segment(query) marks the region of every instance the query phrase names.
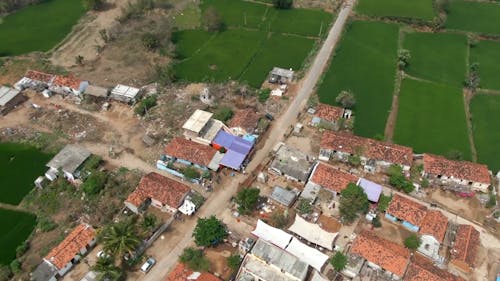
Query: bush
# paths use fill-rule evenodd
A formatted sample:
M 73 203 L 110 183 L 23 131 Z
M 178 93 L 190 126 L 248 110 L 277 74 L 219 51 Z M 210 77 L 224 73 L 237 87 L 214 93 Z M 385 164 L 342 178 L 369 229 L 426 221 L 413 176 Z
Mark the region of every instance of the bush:
M 152 95 L 142 100 L 141 101 L 136 107 L 134 111 L 135 111 L 135 113 L 141 116 L 144 116 L 149 109 L 157 105 L 157 97 L 156 95 Z
M 239 205 L 238 210 L 241 214 L 246 214 L 252 211 L 255 207 L 258 201 L 259 196 L 260 192 L 260 189 L 256 188 L 244 188 L 238 192 L 236 197 L 236 201 Z
M 12 272 L 12 273 L 16 274 L 21 272 L 22 271 L 21 264 L 19 260 L 16 259 L 14 260 L 10 263 L 10 269 Z
M 262 103 L 266 102 L 267 100 L 270 96 L 271 90 L 267 88 L 265 89 L 263 89 L 258 92 L 258 101 Z
M 191 270 L 198 271 L 208 271 L 210 264 L 208 260 L 203 256 L 203 252 L 200 250 L 189 247 L 184 249 L 182 254 L 180 256 L 179 261 L 187 265 Z
M 361 165 L 361 160 L 359 156 L 357 155 L 352 155 L 354 156 L 349 156 L 348 159 L 349 164 L 355 167 L 357 167 Z
M 201 175 L 197 170 L 191 167 L 187 167 L 183 169 L 182 172 L 185 177 L 189 179 L 199 179 Z
M 392 195 L 390 196 L 386 196 L 383 194 L 381 194 L 377 207 L 377 209 L 381 212 L 385 212 L 388 207 L 389 204 L 392 199 Z
M 227 258 L 227 263 L 230 268 L 234 271 L 236 271 L 238 270 L 241 263 L 241 257 L 237 254 L 233 254 Z
M 231 108 L 227 107 L 221 107 L 215 112 L 213 118 L 221 121 L 225 122 L 231 119 L 233 115 L 233 111 Z
M 289 217 L 284 212 L 276 211 L 272 213 L 271 219 L 274 227 L 281 228 L 285 227 L 288 223 L 289 221 Z
M 414 189 L 412 182 L 405 178 L 405 176 L 401 174 L 397 175 L 392 175 L 389 180 L 390 185 L 395 187 L 400 190 L 402 190 L 406 193 L 409 193 L 413 191 Z
M 378 228 L 382 226 L 379 216 L 375 216 L 377 217 L 374 217 L 372 221 L 371 220 L 372 225 L 376 228 Z
M 292 8 L 293 4 L 293 0 L 273 0 L 273 4 L 275 8 L 280 9 L 288 9 Z
M 82 170 L 86 172 L 91 172 L 98 168 L 102 160 L 102 159 L 100 156 L 96 155 L 91 155 L 84 163 L 83 169 Z
M 48 232 L 54 230 L 56 227 L 57 229 L 58 224 L 53 221 L 49 218 L 45 217 L 39 217 L 38 221 L 38 225 L 39 229 L 43 232 Z
M 101 9 L 104 5 L 104 0 L 83 0 L 82 3 L 85 8 L 85 9 L 90 10 L 97 10 Z
M 489 194 L 489 199 L 486 204 L 486 208 L 492 208 L 496 206 L 496 196 L 492 193 Z
M 300 200 L 297 206 L 297 209 L 300 214 L 310 214 L 313 210 L 311 203 L 311 201 L 307 199 L 304 198 Z
M 153 34 L 149 32 L 143 34 L 141 39 L 143 46 L 150 50 L 153 50 L 159 47 L 160 43 L 159 40 L 156 35 Z
M 405 247 L 411 250 L 415 250 L 419 247 L 421 243 L 421 239 L 415 234 L 411 234 L 411 235 L 407 237 L 404 241 L 404 243 Z
M 16 248 L 16 257 L 18 257 L 18 258 L 25 254 L 29 249 L 30 247 L 30 245 L 28 241 L 24 241 L 23 243 Z
M 82 185 L 81 187 L 84 192 L 88 195 L 93 195 L 97 194 L 104 188 L 104 184 L 106 183 L 107 176 L 105 172 L 99 171 L 94 171 L 86 180 Z

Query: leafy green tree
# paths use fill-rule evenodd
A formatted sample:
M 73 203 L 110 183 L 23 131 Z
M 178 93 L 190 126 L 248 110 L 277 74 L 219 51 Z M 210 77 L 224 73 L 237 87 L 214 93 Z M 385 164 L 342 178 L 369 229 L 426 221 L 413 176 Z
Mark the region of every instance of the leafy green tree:
M 233 115 L 233 111 L 231 108 L 227 107 L 220 107 L 214 114 L 213 118 L 221 121 L 225 122 L 231 119 Z
M 345 108 L 352 108 L 356 103 L 355 97 L 353 93 L 351 91 L 343 90 L 338 95 L 335 100 L 337 103 L 341 105 Z
M 18 259 L 14 259 L 10 264 L 10 269 L 12 273 L 16 274 L 22 272 L 21 263 Z
M 258 201 L 259 196 L 260 192 L 260 189 L 256 188 L 244 188 L 238 192 L 236 197 L 236 201 L 239 205 L 238 210 L 241 214 L 247 214 L 253 210 L 254 210 Z
M 195 239 L 195 243 L 199 246 L 214 246 L 222 242 L 228 235 L 225 227 L 222 222 L 212 215 L 211 217 L 207 218 L 199 218 L 196 226 L 193 232 L 193 236 Z
M 91 267 L 92 270 L 98 273 L 97 280 L 100 281 L 116 281 L 123 280 L 124 278 L 124 274 L 123 269 L 119 267 L 114 265 L 111 259 L 107 258 L 98 258 L 94 266 Z
M 93 195 L 97 194 L 103 189 L 107 179 L 107 175 L 105 172 L 99 171 L 94 171 L 85 181 L 82 185 L 81 187 L 84 192 L 88 195 Z
M 125 221 L 123 222 L 115 223 L 110 225 L 103 230 L 100 236 L 100 240 L 101 240 L 103 244 L 103 248 L 105 252 L 121 257 L 126 253 L 132 256 L 140 243 L 140 239 L 138 234 L 132 221 Z
M 278 9 L 288 9 L 292 8 L 293 4 L 293 0 L 273 0 L 273 5 Z
M 236 271 L 238 270 L 241 263 L 241 259 L 240 255 L 236 254 L 233 254 L 227 258 L 227 263 L 230 268 L 234 271 Z
M 411 235 L 407 237 L 404 241 L 404 243 L 405 247 L 411 250 L 416 250 L 421 244 L 421 239 L 415 234 L 411 234 Z
M 409 50 L 405 49 L 401 49 L 399 50 L 398 51 L 398 65 L 399 69 L 403 70 L 404 69 L 409 65 L 411 57 L 411 54 Z
M 144 216 L 142 222 L 142 226 L 143 228 L 148 230 L 152 230 L 156 227 L 157 223 L 157 218 L 155 215 L 151 214 L 148 214 Z
M 405 193 L 409 193 L 413 191 L 414 189 L 413 183 L 406 178 L 403 174 L 396 174 L 398 175 L 394 175 L 390 176 L 389 182 L 390 184 L 391 185 L 399 189 L 399 190 L 403 190 Z
M 392 199 L 392 194 L 391 196 L 387 196 L 383 194 L 381 194 L 381 195 L 378 202 L 377 209 L 381 212 L 385 212 L 388 207 L 390 202 Z
M 337 272 L 339 272 L 343 270 L 346 267 L 347 263 L 347 259 L 346 255 L 342 254 L 342 253 L 338 251 L 331 257 L 330 262 L 330 263 Z
M 152 95 L 142 100 L 141 101 L 136 107 L 134 110 L 136 114 L 140 115 L 141 116 L 145 115 L 147 111 L 148 110 L 153 107 L 157 105 L 157 97 L 156 95 Z
M 341 192 L 341 196 L 339 205 L 339 209 L 342 220 L 348 224 L 352 223 L 358 217 L 359 213 L 363 213 L 367 211 L 369 206 L 369 202 L 367 196 L 361 187 L 360 187 L 355 184 L 351 183 Z
M 209 6 L 205 11 L 203 15 L 203 21 L 206 28 L 209 32 L 216 32 L 223 31 L 225 27 L 225 25 L 222 18 L 216 8 L 212 6 Z
M 208 260 L 203 256 L 203 252 L 200 250 L 189 247 L 184 249 L 182 254 L 180 256 L 179 261 L 187 265 L 191 270 L 198 271 L 208 271 L 210 264 Z
M 90 10 L 97 10 L 101 9 L 104 5 L 105 1 L 103 0 L 82 0 L 82 3 L 85 8 L 85 9 Z
M 313 210 L 311 203 L 311 201 L 307 199 L 303 198 L 299 201 L 299 202 L 297 206 L 297 211 L 301 214 L 310 214 Z

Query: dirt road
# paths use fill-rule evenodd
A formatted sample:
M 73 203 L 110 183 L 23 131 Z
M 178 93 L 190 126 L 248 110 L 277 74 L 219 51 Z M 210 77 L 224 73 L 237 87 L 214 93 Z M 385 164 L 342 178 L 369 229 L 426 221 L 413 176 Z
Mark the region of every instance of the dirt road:
M 289 106 L 285 113 L 276 120 L 271 128 L 271 132 L 265 143 L 264 147 L 257 152 L 247 167 L 247 172 L 252 173 L 260 163 L 262 163 L 276 144 L 283 139 L 285 133 L 296 121 L 297 115 L 303 108 L 325 68 L 333 50 L 339 39 L 347 19 L 356 0 L 348 0 L 346 4 L 339 13 L 337 18 L 322 47 L 315 58 L 313 63 L 301 84 L 296 97 Z M 182 224 L 178 225 L 177 231 L 180 231 L 181 236 L 173 236 L 168 239 L 170 241 L 159 240 L 151 247 L 148 253 L 153 255 L 157 258 L 158 263 L 147 275 L 133 274 L 127 279 L 132 280 L 137 280 L 152 281 L 163 280 L 168 273 L 177 262 L 179 256 L 184 248 L 191 245 L 193 241 L 191 234 L 196 224 L 196 220 L 189 220 Z M 201 208 L 198 213 L 198 217 L 206 217 L 212 215 L 220 216 L 224 211 L 231 197 L 235 194 L 238 187 L 247 176 L 239 174 L 226 186 L 221 187 L 216 191 L 210 197 Z M 173 248 L 168 246 L 175 245 Z

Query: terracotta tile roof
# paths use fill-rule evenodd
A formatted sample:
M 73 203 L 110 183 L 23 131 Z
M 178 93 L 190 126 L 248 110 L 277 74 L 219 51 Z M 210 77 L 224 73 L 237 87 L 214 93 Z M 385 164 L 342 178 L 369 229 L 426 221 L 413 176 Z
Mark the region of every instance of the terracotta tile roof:
M 219 278 L 212 274 L 205 272 L 198 273 L 191 270 L 185 265 L 182 263 L 178 263 L 174 269 L 169 273 L 165 281 L 221 281 Z
M 480 234 L 473 226 L 469 225 L 459 225 L 455 238 L 455 242 L 451 251 L 451 256 L 450 261 L 455 262 L 464 263 L 471 268 L 473 268 L 475 264 L 476 256 L 480 241 Z
M 344 109 L 342 108 L 333 106 L 325 104 L 319 103 L 316 108 L 316 116 L 324 120 L 329 122 L 333 122 L 338 120 L 343 117 Z
M 192 163 L 198 164 L 204 166 L 208 166 L 217 151 L 213 148 L 209 146 L 197 143 L 183 138 L 177 137 L 172 140 L 165 148 L 165 153 L 170 156 L 180 159 L 186 160 Z
M 413 159 L 413 152 L 412 148 L 390 143 L 370 139 L 357 136 L 343 132 L 325 131 L 322 136 L 320 146 L 323 149 L 328 149 L 351 154 L 359 154 L 370 159 L 373 159 L 407 166 L 411 166 Z
M 454 275 L 447 271 L 434 266 L 432 261 L 426 258 L 419 254 L 415 254 L 413 257 L 404 279 L 406 281 L 464 281 L 464 279 Z
M 50 251 L 45 258 L 49 262 L 59 269 L 61 269 L 74 258 L 75 255 L 79 253 L 81 249 L 85 248 L 95 237 L 95 231 L 90 225 L 82 223 L 75 228 L 61 243 Z
M 152 172 L 143 177 L 135 191 L 130 194 L 126 200 L 136 206 L 140 205 L 148 198 L 155 199 L 165 205 L 175 208 L 179 207 L 184 196 L 190 189 L 187 185 L 166 177 L 154 172 Z
M 249 108 L 248 109 L 238 110 L 234 115 L 231 120 L 229 124 L 229 127 L 240 127 L 244 129 L 248 132 L 252 133 L 257 127 L 260 116 L 253 109 Z
M 448 224 L 448 218 L 441 213 L 440 211 L 436 210 L 429 210 L 423 220 L 419 230 L 419 234 L 426 234 L 431 235 L 435 238 L 440 242 L 443 242 L 446 232 Z
M 54 80 L 53 81 L 53 85 L 64 87 L 68 87 L 72 89 L 79 90 L 81 82 L 83 82 L 81 80 L 77 79 L 72 76 L 64 76 L 56 75 Z
M 427 209 L 425 206 L 418 203 L 408 198 L 402 196 L 398 194 L 395 194 L 392 199 L 386 211 L 386 213 L 408 222 L 416 226 L 421 226 L 427 213 Z
M 28 70 L 24 76 L 30 79 L 40 81 L 45 83 L 49 83 L 53 79 L 54 75 L 46 73 L 33 70 Z
M 402 277 L 404 274 L 409 261 L 410 254 L 409 250 L 400 245 L 388 240 L 379 237 L 369 231 L 364 231 L 357 236 L 353 243 L 351 250 L 352 253 L 357 254 L 369 261 L 380 266 L 384 269 Z
M 311 181 L 323 187 L 334 191 L 339 193 L 346 188 L 349 183 L 357 183 L 359 178 L 349 173 L 340 170 L 330 165 L 320 162 L 319 161 L 311 177 Z
M 445 157 L 429 154 L 424 154 L 423 158 L 424 164 L 424 172 L 435 175 L 444 175 L 448 177 L 454 176 L 454 178 L 463 179 L 469 181 L 484 183 L 489 184 L 491 183 L 490 173 L 486 165 L 465 161 L 457 161 L 446 159 Z

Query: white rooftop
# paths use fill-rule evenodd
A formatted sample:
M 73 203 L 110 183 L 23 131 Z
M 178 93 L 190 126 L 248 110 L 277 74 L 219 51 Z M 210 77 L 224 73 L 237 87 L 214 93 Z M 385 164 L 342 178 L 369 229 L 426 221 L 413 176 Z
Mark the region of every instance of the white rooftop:
M 212 113 L 197 109 L 191 116 L 184 124 L 182 128 L 188 130 L 198 133 L 202 130 L 209 121 L 213 115 L 213 113 Z
M 20 93 L 20 91 L 9 87 L 4 86 L 0 86 L 0 106 L 4 106 L 15 97 Z
M 321 271 L 321 270 L 325 263 L 329 258 L 326 254 L 324 254 L 318 250 L 308 246 L 297 239 L 293 238 L 289 245 L 287 246 L 286 251 L 296 257 L 303 262 L 308 264 L 316 270 Z
M 333 248 L 334 241 L 338 233 L 332 233 L 322 229 L 318 224 L 311 223 L 305 220 L 297 214 L 294 222 L 288 229 L 288 230 L 298 235 L 308 241 L 322 247 L 327 249 L 332 250 Z
M 279 247 L 283 249 L 288 245 L 293 236 L 282 230 L 273 227 L 260 220 L 258 220 L 256 228 L 252 233 L 254 235 Z
M 112 91 L 111 93 L 114 95 L 124 96 L 130 98 L 135 98 L 139 92 L 140 90 L 140 89 L 124 85 L 120 84 L 118 84 Z

